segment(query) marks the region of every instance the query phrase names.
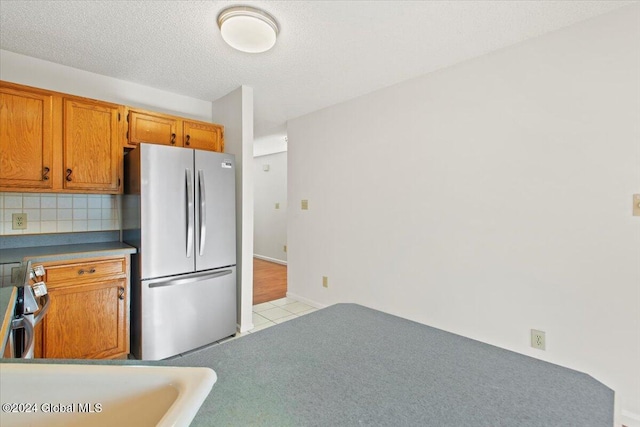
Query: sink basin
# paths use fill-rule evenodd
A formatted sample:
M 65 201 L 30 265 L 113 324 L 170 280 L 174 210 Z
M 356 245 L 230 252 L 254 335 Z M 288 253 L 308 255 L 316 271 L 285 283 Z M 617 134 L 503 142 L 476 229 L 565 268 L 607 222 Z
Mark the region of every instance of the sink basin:
M 0 415 L 0 426 L 121 426 L 125 425 L 146 426 L 188 426 L 217 379 L 215 372 L 208 368 L 141 366 L 35 364 L 1 363 L 0 368 L 0 402 L 3 406 Z

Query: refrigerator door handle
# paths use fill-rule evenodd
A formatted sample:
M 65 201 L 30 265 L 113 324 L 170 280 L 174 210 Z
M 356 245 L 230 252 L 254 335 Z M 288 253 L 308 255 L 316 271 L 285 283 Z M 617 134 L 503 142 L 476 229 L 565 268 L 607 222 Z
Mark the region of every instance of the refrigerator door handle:
M 206 239 L 206 194 L 205 187 L 204 170 L 198 170 L 199 197 L 199 209 L 200 229 L 199 236 L 200 234 L 199 249 L 199 255 L 202 256 L 204 255 L 204 251 Z
M 220 277 L 228 275 L 232 273 L 232 270 L 224 270 L 214 273 L 210 273 L 208 272 L 186 278 L 180 279 L 171 279 L 152 283 L 148 284 L 149 288 L 153 288 L 173 286 L 182 285 Z
M 186 184 L 187 200 L 187 234 L 186 255 L 187 259 L 191 257 L 193 249 L 194 229 L 194 217 L 193 184 L 193 178 L 191 169 L 187 168 L 185 171 Z

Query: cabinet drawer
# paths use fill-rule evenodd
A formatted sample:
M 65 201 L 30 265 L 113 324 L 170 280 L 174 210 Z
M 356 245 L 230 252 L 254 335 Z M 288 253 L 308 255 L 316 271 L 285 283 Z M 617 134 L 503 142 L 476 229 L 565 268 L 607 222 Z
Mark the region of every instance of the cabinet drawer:
M 46 277 L 48 285 L 59 284 L 67 284 L 91 281 L 109 276 L 126 275 L 126 262 L 124 257 L 104 260 L 86 261 L 71 264 L 46 266 Z

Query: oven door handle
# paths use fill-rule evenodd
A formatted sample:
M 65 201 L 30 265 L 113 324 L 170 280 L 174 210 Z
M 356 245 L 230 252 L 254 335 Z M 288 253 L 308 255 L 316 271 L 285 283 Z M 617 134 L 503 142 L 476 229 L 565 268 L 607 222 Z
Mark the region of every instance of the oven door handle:
M 50 298 L 48 294 L 46 294 L 41 297 L 41 302 L 43 302 L 42 306 L 38 312 L 34 317 L 34 326 L 41 322 L 48 310 L 50 305 Z
M 32 323 L 27 319 L 24 316 L 17 319 L 14 319 L 11 324 L 12 330 L 24 329 L 25 333 L 25 337 L 24 350 L 22 351 L 21 358 L 31 358 L 33 353 L 34 339 L 34 331 Z M 11 356 L 15 357 L 15 353 Z

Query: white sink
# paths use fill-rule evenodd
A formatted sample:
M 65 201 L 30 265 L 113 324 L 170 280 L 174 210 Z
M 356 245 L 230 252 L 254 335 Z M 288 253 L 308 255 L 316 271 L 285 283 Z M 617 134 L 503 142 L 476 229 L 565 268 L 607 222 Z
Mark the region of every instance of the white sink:
M 0 425 L 5 426 L 134 426 L 188 426 L 212 388 L 217 379 L 215 372 L 208 368 L 141 366 L 70 365 L 2 363 L 0 367 L 0 402 L 3 406 L 0 415 Z

